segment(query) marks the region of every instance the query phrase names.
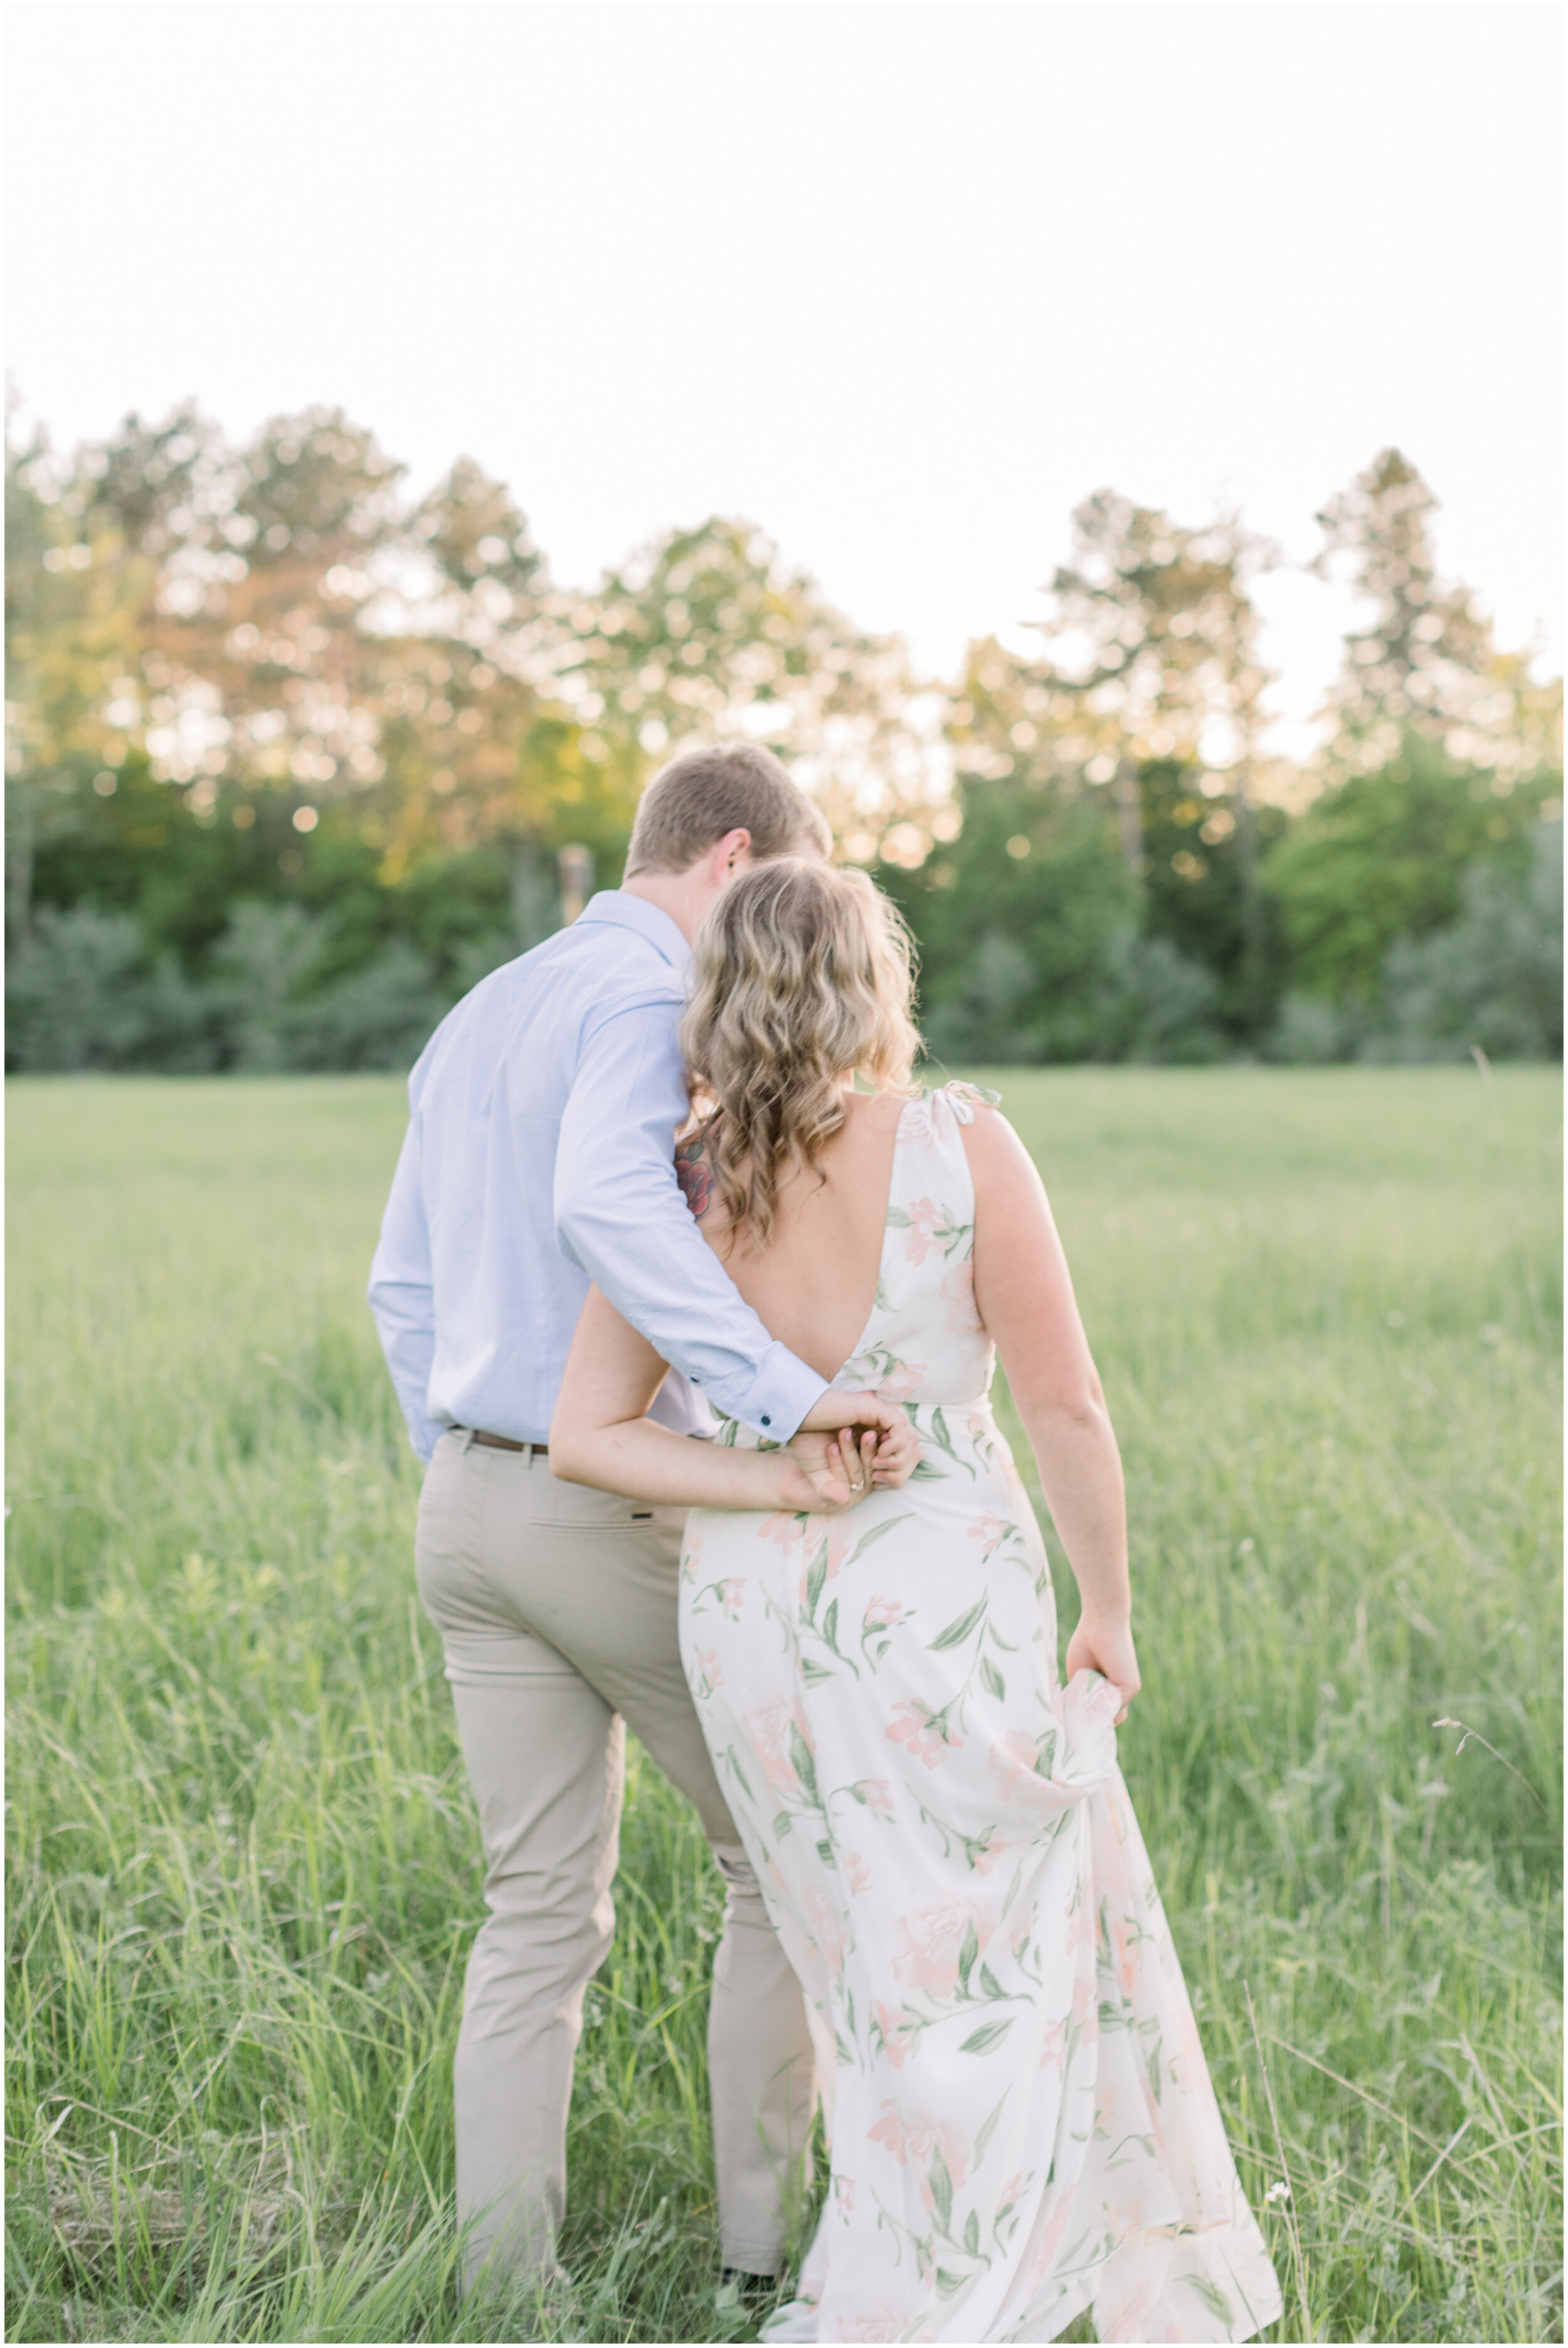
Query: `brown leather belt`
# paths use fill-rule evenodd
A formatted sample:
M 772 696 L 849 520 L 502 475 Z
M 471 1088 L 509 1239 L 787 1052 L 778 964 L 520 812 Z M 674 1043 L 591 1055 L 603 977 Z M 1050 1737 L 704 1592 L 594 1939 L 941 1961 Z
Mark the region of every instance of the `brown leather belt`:
M 473 1443 L 514 1453 L 529 1452 L 548 1457 L 548 1445 L 519 1441 L 482 1429 L 469 1429 L 469 1433 Z

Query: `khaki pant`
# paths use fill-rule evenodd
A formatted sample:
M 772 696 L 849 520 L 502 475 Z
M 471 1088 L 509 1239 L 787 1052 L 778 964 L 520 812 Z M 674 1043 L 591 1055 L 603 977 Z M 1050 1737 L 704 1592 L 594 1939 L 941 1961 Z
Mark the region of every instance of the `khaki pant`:
M 682 1515 L 557 1480 L 543 1456 L 479 1447 L 464 1432 L 439 1440 L 421 1494 L 416 1553 L 420 1595 L 443 1640 L 461 1741 L 481 1820 L 488 1915 L 471 1949 L 455 2069 L 458 2215 L 470 2225 L 469 2279 L 484 2265 L 518 2275 L 549 2269 L 564 2207 L 566 2126 L 585 1986 L 611 1947 L 626 1725 L 695 1807 L 727 1883 L 724 1925 L 714 1960 L 708 2044 L 723 2263 L 768 2275 L 780 2267 L 786 2178 L 804 2153 L 814 2098 L 814 2058 L 798 1986 L 777 1942 L 709 1759 L 678 1656 L 676 1598 Z

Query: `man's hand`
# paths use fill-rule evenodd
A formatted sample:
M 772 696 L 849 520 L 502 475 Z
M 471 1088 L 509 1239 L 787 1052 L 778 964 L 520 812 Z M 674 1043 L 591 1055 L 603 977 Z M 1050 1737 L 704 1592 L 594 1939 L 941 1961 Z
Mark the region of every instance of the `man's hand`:
M 1066 1673 L 1069 1680 L 1081 1669 L 1093 1670 L 1117 1687 L 1123 1700 L 1113 1724 L 1119 1725 L 1126 1719 L 1128 1705 L 1140 1691 L 1141 1680 L 1130 1624 L 1124 1620 L 1099 1624 L 1087 1616 L 1081 1617 L 1069 1643 L 1066 1656 Z
M 869 1390 L 848 1393 L 828 1386 L 800 1422 L 799 1433 L 812 1432 L 836 1435 L 846 1426 L 870 1426 L 891 1434 L 899 1423 L 908 1424 L 901 1406 Z
M 897 1488 L 906 1482 L 920 1459 L 920 1442 L 907 1415 L 895 1406 L 876 1403 L 877 1419 L 868 1426 L 860 1421 L 860 1408 L 874 1396 L 836 1397 L 852 1405 L 857 1425 L 840 1425 L 836 1434 L 802 1430 L 786 1447 L 784 1464 L 794 1495 L 793 1505 L 812 1513 L 839 1513 L 877 1488 Z

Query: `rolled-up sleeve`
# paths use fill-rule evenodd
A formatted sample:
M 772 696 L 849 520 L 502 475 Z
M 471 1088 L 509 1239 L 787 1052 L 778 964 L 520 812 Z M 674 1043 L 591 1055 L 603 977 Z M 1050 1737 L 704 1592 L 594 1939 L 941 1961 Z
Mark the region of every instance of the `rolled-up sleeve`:
M 367 1298 L 414 1449 L 419 1457 L 428 1461 L 442 1429 L 428 1415 L 428 1390 L 436 1341 L 434 1283 L 428 1232 L 421 1188 L 419 1136 L 416 1117 L 405 1134 L 372 1266 Z
M 673 1138 L 689 1108 L 675 1028 L 679 1003 L 669 997 L 627 1005 L 599 1021 L 586 1038 L 561 1124 L 555 1171 L 554 1207 L 559 1244 L 667 1362 L 678 1369 L 723 1413 L 778 1441 L 790 1437 L 828 1383 L 768 1334 L 697 1229 L 674 1174 Z

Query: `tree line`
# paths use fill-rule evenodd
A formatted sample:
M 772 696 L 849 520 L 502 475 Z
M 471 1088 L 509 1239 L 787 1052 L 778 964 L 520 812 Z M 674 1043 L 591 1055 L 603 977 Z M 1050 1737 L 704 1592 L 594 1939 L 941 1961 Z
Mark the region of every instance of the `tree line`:
M 1418 1058 L 1561 1051 L 1561 685 L 1535 682 L 1526 655 L 1501 651 L 1470 592 L 1437 574 L 1428 485 L 1390 448 L 1323 509 L 1318 571 L 1349 579 L 1362 613 L 1328 702 L 1321 753 L 1305 768 L 1270 755 L 1255 583 L 1278 554 L 1233 513 L 1191 527 L 1105 490 L 1082 503 L 1031 654 L 978 641 L 956 680 L 919 676 L 899 640 L 860 632 L 750 523 L 721 518 L 656 539 L 588 592 L 558 586 L 508 489 L 466 458 L 420 499 L 369 434 L 327 407 L 273 421 L 240 448 L 192 407 L 61 456 L 42 434 L 6 445 L 6 623 L 10 674 L 6 861 L 8 1066 L 25 1069 L 405 1066 L 451 1001 L 618 878 L 638 790 L 676 742 L 738 731 L 772 745 L 825 808 L 842 856 L 868 867 L 906 911 L 921 950 L 923 1024 L 935 1054 L 971 1061 Z

